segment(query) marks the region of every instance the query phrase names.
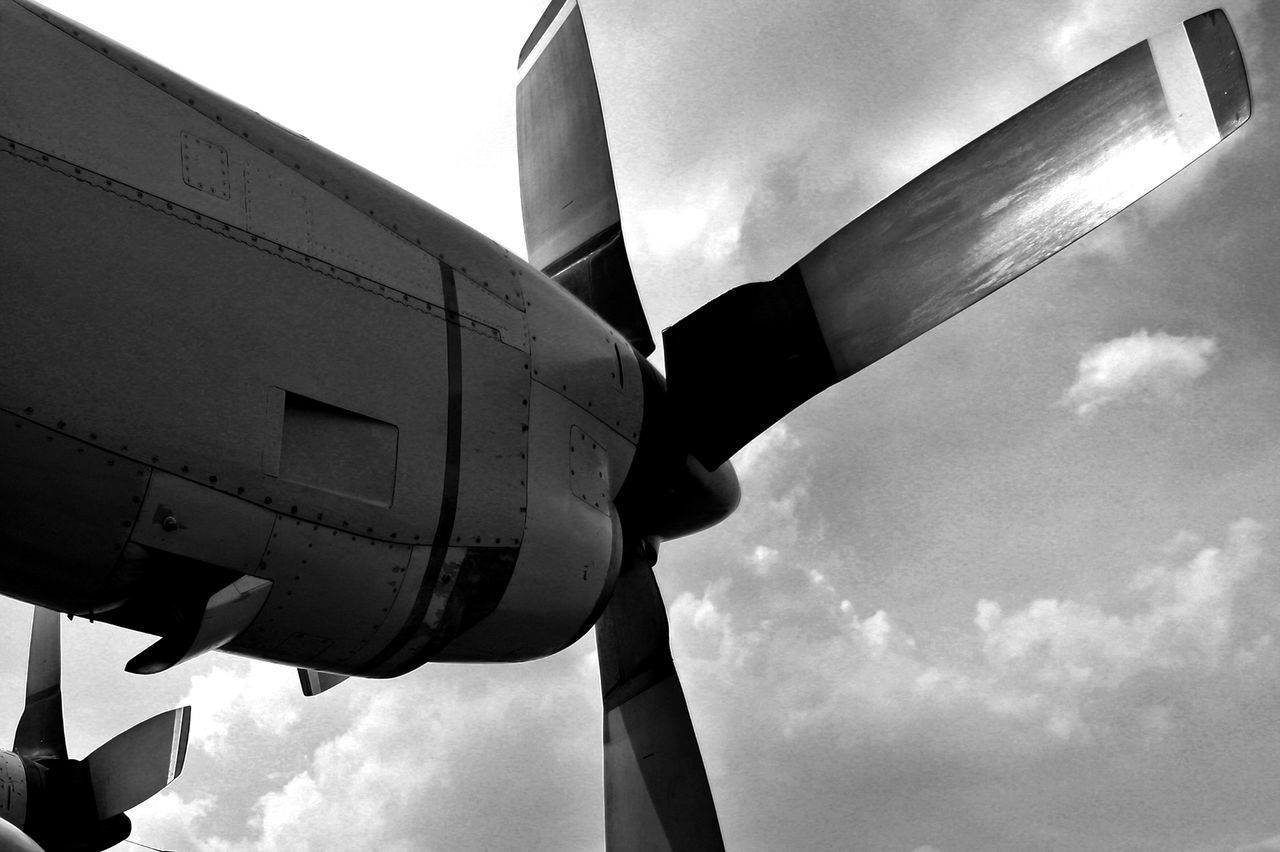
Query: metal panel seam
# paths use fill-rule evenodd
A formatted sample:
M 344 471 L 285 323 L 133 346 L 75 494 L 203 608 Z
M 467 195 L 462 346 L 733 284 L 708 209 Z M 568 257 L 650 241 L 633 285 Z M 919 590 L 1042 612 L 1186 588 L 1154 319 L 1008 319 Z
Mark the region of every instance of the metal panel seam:
M 404 625 L 390 642 L 370 660 L 359 667 L 359 673 L 367 673 L 385 663 L 403 649 L 414 636 L 421 624 L 434 593 L 436 582 L 447 555 L 456 515 L 459 491 L 461 448 L 462 386 L 461 343 L 460 328 L 456 323 L 446 323 L 447 345 L 448 419 L 446 443 L 446 464 L 440 513 L 429 559 L 417 597 Z M 457 291 L 452 268 L 441 262 L 440 267 L 447 312 L 457 315 Z

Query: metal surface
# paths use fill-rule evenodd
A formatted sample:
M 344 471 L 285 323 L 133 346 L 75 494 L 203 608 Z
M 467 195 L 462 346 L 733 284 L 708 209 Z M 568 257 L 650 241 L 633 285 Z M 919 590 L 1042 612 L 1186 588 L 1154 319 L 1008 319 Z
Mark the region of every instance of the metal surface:
M 27 807 L 26 775 L 22 760 L 17 754 L 0 749 L 0 821 L 5 821 L 20 828 L 25 823 Z
M 46 428 L 26 417 L 0 413 L 4 437 L 0 442 L 0 505 L 0 546 L 5 554 L 4 593 L 29 600 L 40 600 L 63 611 L 84 612 L 118 603 L 128 581 L 116 575 L 114 570 L 134 526 L 147 485 L 149 470 L 87 440 L 76 440 L 66 433 L 72 425 L 59 419 Z
M 198 134 L 233 151 L 233 144 L 262 154 L 272 176 L 292 187 L 303 186 L 285 177 L 291 173 L 314 188 L 304 192 L 325 192 L 337 203 L 322 215 L 316 206 L 317 242 L 339 241 L 335 247 L 365 262 L 385 263 L 382 259 L 409 249 L 406 258 L 420 257 L 415 251 L 453 264 L 503 301 L 523 305 L 522 279 L 538 275 L 527 263 L 448 215 L 382 179 L 247 109 L 182 77 L 131 50 L 53 12 L 22 0 L 11 0 L 3 6 L 4 25 L 0 40 L 4 79 L 42 87 L 57 85 L 59 93 L 91 92 L 97 99 L 68 105 L 41 94 L 51 110 L 63 116 L 46 137 L 76 160 L 75 152 L 100 150 L 105 157 L 127 157 L 130 149 L 151 151 L 159 116 L 174 109 L 188 131 L 198 122 Z M 141 92 L 151 97 L 130 114 L 146 119 L 129 123 L 113 113 L 118 97 L 135 97 Z M 118 167 L 104 170 L 130 174 L 136 170 L 121 160 L 109 160 Z M 423 264 L 420 258 L 404 265 L 413 279 Z M 176 157 L 178 125 L 173 125 L 172 145 Z M 98 133 L 83 134 L 84 127 L 103 128 Z M 371 278 L 389 272 L 385 266 Z M 196 198 L 204 193 L 187 188 Z M 43 108 L 39 98 L 32 106 Z
M 77 497 L 65 516 L 75 525 L 84 515 L 120 527 L 110 539 L 78 536 L 75 553 L 61 554 L 47 523 L 14 543 L 41 548 L 3 589 L 162 636 L 134 665 L 152 671 L 208 644 L 190 632 L 221 641 L 230 628 L 209 600 L 246 572 L 271 583 L 268 602 L 229 649 L 298 666 L 384 675 L 423 662 L 462 632 L 474 633 L 466 652 L 488 660 L 547 652 L 581 634 L 609 584 L 616 527 L 607 506 L 626 476 L 643 416 L 637 356 L 622 336 L 548 279 L 443 214 L 310 143 L 35 5 L 0 3 L 0 177 L 9 191 L 1 205 L 0 355 L 11 368 L 0 383 L 0 408 L 20 413 L 16 427 L 53 426 L 76 437 L 75 454 L 138 479 L 97 501 L 93 478 L 80 465 L 48 477 L 49 453 L 20 452 L 36 459 L 5 500 L 47 517 L 60 489 Z M 570 518 L 540 512 L 542 543 L 516 560 L 526 537 L 533 467 L 543 466 L 538 498 L 586 509 L 570 483 L 569 426 L 576 424 L 594 438 L 604 459 L 581 564 L 566 560 L 558 539 L 581 534 Z M 513 644 L 506 627 L 475 634 L 494 610 L 534 618 L 547 632 Z M 531 452 L 538 398 L 547 412 L 554 454 Z M 98 592 L 85 602 L 57 597 L 69 575 L 72 589 Z M 526 316 L 525 289 L 538 295 Z
M 98 819 L 105 819 L 133 808 L 164 788 L 179 776 L 183 768 L 190 730 L 191 707 L 183 707 L 157 715 L 116 736 L 90 754 L 84 761 L 88 768 Z
M 558 281 L 619 331 L 645 356 L 653 352 L 654 343 L 631 271 L 620 227 L 620 218 L 605 126 L 585 28 L 576 0 L 553 0 L 522 52 L 517 90 L 517 140 L 522 210 L 530 262 Z
M 570 429 L 570 471 L 571 489 L 575 497 L 606 515 L 612 515 L 612 490 L 610 486 L 608 457 L 605 448 L 577 425 Z
M 870 364 L 1026 272 L 1116 214 L 1197 158 L 1249 117 L 1248 92 L 1237 45 L 1221 12 L 1208 14 L 1121 53 L 1050 94 L 926 171 L 830 237 L 773 282 L 744 287 L 780 291 L 768 298 L 725 295 L 695 312 L 668 331 L 670 379 L 702 461 L 713 467 L 806 398 Z M 819 328 L 808 345 L 790 345 L 793 332 L 804 329 L 784 322 L 761 355 L 742 352 L 774 334 L 766 313 L 753 308 L 774 301 L 798 306 L 783 319 L 811 312 Z M 810 349 L 820 343 L 828 358 L 816 357 Z
M 38 844 L 5 819 L 0 819 L 0 852 L 44 852 Z
M 313 664 L 308 666 L 341 673 L 352 658 L 363 651 L 382 629 L 404 582 L 412 548 L 408 545 L 383 542 L 299 520 L 282 520 L 275 526 L 258 574 L 273 584 L 262 612 L 240 637 L 227 646 L 240 653 L 248 653 L 288 664 Z M 312 636 L 323 641 L 310 642 Z
M 0 293 L 0 350 L 10 368 L 0 380 L 0 406 L 34 410 L 34 417 L 65 422 L 83 438 L 95 434 L 115 451 L 264 506 L 273 506 L 402 538 L 428 534 L 439 496 L 443 456 L 432 436 L 443 428 L 446 412 L 440 393 L 446 322 L 441 312 L 409 300 L 393 300 L 310 261 L 256 245 L 256 237 L 169 207 L 169 203 L 81 179 L 72 170 L 13 156 L 0 143 L 0 175 L 18 194 L 0 201 L 0 223 L 6 246 L 0 265 L 7 285 Z M 269 476 L 263 469 L 263 445 L 280 427 L 266 418 L 273 387 L 364 413 L 403 430 L 396 458 L 404 486 L 391 512 Z M 216 370 L 206 363 L 209 352 L 219 352 Z M 68 251 L 64 234 L 73 234 L 75 251 Z
M 177 627 L 131 659 L 125 666 L 126 671 L 135 674 L 152 674 L 167 670 L 186 660 L 223 646 L 240 634 L 256 619 L 265 604 L 271 588 L 271 582 L 257 577 L 243 576 L 212 594 L 197 615 L 194 607 Z
M 539 53 L 521 65 L 522 74 L 517 91 L 518 150 L 520 159 L 521 196 L 530 262 L 541 269 L 566 256 L 620 220 L 604 123 L 581 12 L 575 0 L 569 0 L 557 15 L 557 25 L 540 36 L 546 44 Z
M 713 852 L 724 848 L 712 795 L 687 706 L 671 656 L 666 611 L 651 567 L 657 552 L 652 542 L 630 541 L 617 587 L 596 628 L 604 719 L 604 757 L 606 848 L 612 852 L 667 850 L 674 852 Z
M 651 355 L 656 348 L 632 273 L 620 225 L 615 225 L 593 238 L 577 251 L 547 267 L 546 272 L 575 297 L 622 334 L 641 355 Z
M 583 305 L 563 291 L 551 291 L 530 300 L 526 313 L 532 340 L 532 379 L 576 404 L 591 418 L 598 420 L 623 439 L 632 443 L 638 440 L 643 413 L 643 396 L 637 356 L 626 340 Z
M 616 519 L 574 496 L 571 432 L 576 425 L 606 434 L 584 410 L 535 381 L 530 402 L 529 499 L 527 527 L 513 575 L 499 606 L 491 616 L 450 643 L 439 659 L 455 661 L 477 661 L 487 659 L 531 659 L 561 650 L 590 628 L 589 618 L 612 587 L 618 565 L 621 529 Z M 629 447 L 614 435 L 614 446 L 606 444 L 611 464 L 628 455 L 622 451 Z
M 64 729 L 61 684 L 61 651 L 59 613 L 40 607 L 34 607 L 27 668 L 25 706 L 19 721 L 14 741 L 14 751 L 27 759 L 67 759 L 67 749 Z
M 348 679 L 346 676 L 309 669 L 299 668 L 298 673 L 303 694 L 308 697 L 313 697 L 327 691 Z
M 457 506 L 449 545 L 518 547 L 524 536 L 527 504 L 526 483 L 528 466 L 530 363 L 528 354 L 479 335 L 467 334 L 459 338 L 460 433 L 459 437 Z
M 154 550 L 167 552 L 236 571 L 251 572 L 258 569 L 277 515 L 268 509 L 216 490 L 161 471 L 152 474 L 151 482 L 129 541 Z

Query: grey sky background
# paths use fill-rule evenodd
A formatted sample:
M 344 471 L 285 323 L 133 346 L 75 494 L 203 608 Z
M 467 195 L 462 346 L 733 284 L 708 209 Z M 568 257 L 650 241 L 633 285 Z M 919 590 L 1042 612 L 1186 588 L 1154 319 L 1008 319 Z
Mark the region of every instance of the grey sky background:
M 730 850 L 1178 850 L 1185 852 L 1280 850 L 1280 486 L 1280 322 L 1277 258 L 1280 128 L 1273 114 L 1280 77 L 1280 5 L 1271 0 L 1224 2 L 1246 54 L 1256 114 L 1241 131 L 1130 210 L 1014 284 L 798 410 L 738 456 L 744 503 L 722 527 L 663 547 L 658 574 L 670 609 L 675 654 L 704 750 Z M 628 244 L 655 332 L 734 284 L 771 277 L 881 197 L 970 139 L 1113 53 L 1207 8 L 1184 0 L 806 2 L 586 0 L 584 12 L 602 90 Z M 122 664 L 149 639 L 76 621 L 67 632 L 65 681 L 70 749 L 80 755 L 147 715 L 189 700 L 196 714 L 185 776 L 134 814 L 136 841 L 174 850 L 481 849 L 602 850 L 598 680 L 591 637 L 546 662 L 494 667 L 428 666 L 396 682 L 349 682 L 317 699 L 303 700 L 293 671 L 214 654 L 150 679 L 125 675 Z M 388 177 L 509 246 L 522 248 L 514 143 L 515 56 L 543 7 L 525 0 L 476 4 L 225 2 L 220 5 L 49 0 L 52 7 Z M 28 608 L 0 600 L 0 731 L 13 729 L 21 709 Z

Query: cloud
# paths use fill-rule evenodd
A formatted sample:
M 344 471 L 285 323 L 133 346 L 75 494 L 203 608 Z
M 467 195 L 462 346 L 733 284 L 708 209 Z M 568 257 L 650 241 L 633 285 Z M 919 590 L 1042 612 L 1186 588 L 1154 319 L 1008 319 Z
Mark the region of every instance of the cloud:
M 1280 852 L 1280 835 L 1254 843 L 1238 847 L 1233 852 Z
M 134 827 L 132 839 L 149 844 L 163 837 L 166 845 L 178 848 L 198 848 L 199 840 L 198 824 L 211 812 L 215 803 L 211 796 L 203 796 L 185 799 L 171 788 L 156 795 L 128 812 Z
M 213 754 L 170 789 L 137 811 L 137 838 L 151 845 L 205 852 L 302 852 L 344 848 L 403 850 L 471 848 L 595 850 L 598 846 L 600 814 L 581 803 L 599 798 L 599 729 L 599 694 L 589 640 L 556 657 L 520 666 L 496 668 L 432 666 L 393 682 L 352 680 L 319 698 L 308 699 L 285 729 L 248 736 L 283 706 L 293 710 L 305 700 L 275 694 L 245 666 L 221 667 L 192 687 L 206 715 L 218 722 L 202 741 L 216 744 Z M 232 781 L 184 799 L 183 781 L 198 774 L 206 784 L 216 777 Z M 490 819 L 474 805 L 479 801 L 502 802 L 503 819 Z M 301 696 L 295 680 L 284 667 L 263 667 Z M 226 699 L 209 713 L 219 689 L 239 697 Z
M 1141 547 L 1144 558 L 1103 571 L 1090 591 L 1010 595 L 1002 585 L 945 605 L 955 618 L 894 603 L 847 554 L 806 552 L 806 538 L 782 551 L 767 577 L 753 572 L 745 548 L 740 571 L 670 596 L 672 647 L 714 788 L 728 804 L 722 816 L 754 848 L 789 847 L 773 821 L 798 807 L 817 826 L 829 808 L 843 814 L 838 824 L 870 825 L 860 848 L 909 849 L 950 837 L 966 849 L 1227 848 L 1266 834 L 1267 824 L 1228 839 L 1210 824 L 1229 796 L 1231 813 L 1245 817 L 1267 798 L 1277 752 L 1271 699 L 1280 667 L 1280 593 L 1263 525 L 1245 518 L 1215 532 L 1175 532 Z M 791 848 L 840 847 L 834 833 Z M 1062 565 L 1065 588 L 1079 589 L 1077 571 Z
M 777 560 L 779 553 L 777 549 L 762 544 L 756 546 L 749 559 L 754 566 L 758 574 L 763 575 L 768 574 L 772 566 Z
M 808 584 L 790 596 L 791 613 L 779 609 L 752 623 L 728 581 L 709 586 L 703 594 L 683 593 L 670 605 L 673 645 L 697 692 L 712 683 L 729 692 L 746 689 L 769 720 L 756 720 L 788 738 L 818 732 L 836 742 L 853 743 L 867 738 L 868 730 L 884 738 L 934 720 L 961 716 L 1015 735 L 1021 743 L 1089 742 L 1122 730 L 1156 740 L 1170 732 L 1175 721 L 1163 706 L 1127 693 L 1154 678 L 1251 677 L 1274 658 L 1273 622 L 1240 618 L 1238 604 L 1261 563 L 1262 526 L 1247 518 L 1232 525 L 1222 546 L 1204 546 L 1180 562 L 1164 562 L 1132 572 L 1125 593 L 1107 606 L 1069 599 L 1041 598 L 1015 609 L 985 597 L 976 603 L 971 631 L 946 638 L 914 636 L 883 609 L 861 619 L 821 570 L 805 569 Z
M 1062 397 L 1061 404 L 1075 407 L 1077 415 L 1086 416 L 1107 404 L 1134 397 L 1165 400 L 1176 399 L 1181 391 L 1206 373 L 1219 348 L 1216 339 L 1199 336 L 1176 336 L 1161 332 L 1150 334 L 1143 329 L 1125 337 L 1117 338 L 1094 346 L 1083 354 L 1077 366 L 1077 379 Z
M 1008 616 L 997 603 L 980 599 L 974 621 L 981 635 L 985 685 L 991 695 L 1022 697 L 1010 705 L 1040 718 L 1055 736 L 1087 735 L 1086 704 L 1100 690 L 1114 692 L 1143 674 L 1165 671 L 1215 671 L 1222 667 L 1233 634 L 1235 601 L 1241 587 L 1258 568 L 1261 526 L 1248 519 L 1232 525 L 1225 548 L 1204 547 L 1183 566 L 1160 565 L 1134 573 L 1129 587 L 1143 595 L 1141 608 L 1129 618 L 1090 604 L 1043 598 Z M 1150 720 L 1158 726 L 1164 723 L 1155 715 Z
M 1098 4 L 1094 2 L 1082 2 L 1071 6 L 1065 20 L 1053 30 L 1048 39 L 1048 54 L 1056 62 L 1065 68 L 1070 67 L 1077 59 L 1082 48 L 1086 48 L 1097 42 L 1100 19 Z
M 416 847 L 394 830 L 397 816 L 433 786 L 448 784 L 449 766 L 420 748 L 408 747 L 404 732 L 412 731 L 419 742 L 439 740 L 446 726 L 437 708 L 422 708 L 407 690 L 376 694 L 347 730 L 322 744 L 313 754 L 311 765 L 259 799 L 254 822 L 260 833 L 246 848 L 265 850 L 295 850 L 363 847 L 373 838 L 379 838 L 378 848 L 408 850 Z
M 230 665 L 216 664 L 209 673 L 192 676 L 190 689 L 181 702 L 194 708 L 190 744 L 216 756 L 225 750 L 236 729 L 244 727 L 273 736 L 282 736 L 297 720 L 302 701 L 298 682 L 289 669 L 267 663 L 240 661 Z
M 761 473 L 767 473 L 772 470 L 779 455 L 800 448 L 800 441 L 793 435 L 786 422 L 779 422 L 763 432 L 751 441 L 731 459 L 739 478 L 744 480 Z

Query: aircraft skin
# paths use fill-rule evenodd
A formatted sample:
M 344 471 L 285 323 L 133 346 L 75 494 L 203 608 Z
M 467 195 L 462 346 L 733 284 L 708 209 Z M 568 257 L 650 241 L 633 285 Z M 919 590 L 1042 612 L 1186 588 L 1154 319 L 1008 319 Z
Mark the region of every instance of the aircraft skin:
M 0 468 L 0 547 L 8 558 L 0 594 L 164 637 L 130 664 L 131 671 L 157 671 L 211 647 L 309 669 L 377 677 L 395 676 L 430 660 L 511 661 L 548 655 L 575 641 L 595 622 L 617 576 L 624 541 L 616 504 L 662 382 L 624 337 L 534 267 L 436 209 L 278 125 L 30 2 L 0 3 L 0 230 L 5 246 L 0 274 Z M 736 506 L 737 483 L 728 464 L 712 475 L 693 469 L 668 496 L 708 506 L 702 526 Z

